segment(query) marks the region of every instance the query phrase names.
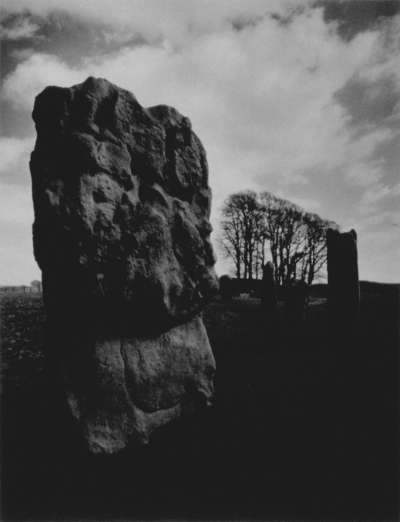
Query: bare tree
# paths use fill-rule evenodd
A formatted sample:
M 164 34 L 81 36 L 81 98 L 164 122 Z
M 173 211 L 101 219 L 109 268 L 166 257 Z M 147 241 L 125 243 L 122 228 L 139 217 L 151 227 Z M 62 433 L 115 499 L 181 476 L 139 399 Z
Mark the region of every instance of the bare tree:
M 309 285 L 317 278 L 321 276 L 326 269 L 327 256 L 326 233 L 328 228 L 338 229 L 337 223 L 320 218 L 317 214 L 310 213 L 306 213 L 303 218 L 305 222 L 304 252 L 299 269 L 299 278 Z
M 303 218 L 304 212 L 301 208 L 286 200 L 277 197 L 268 192 L 263 192 L 260 197 L 262 207 L 264 235 L 269 242 L 272 261 L 278 283 L 282 285 L 287 285 L 296 278 L 297 265 L 303 254 L 305 227 Z
M 242 276 L 243 260 L 243 246 L 244 242 L 242 233 L 241 212 L 236 202 L 236 198 L 233 196 L 229 196 L 224 205 L 222 212 L 223 219 L 221 223 L 222 234 L 221 235 L 221 242 L 225 255 L 233 260 L 235 266 L 236 276 L 239 280 Z
M 256 193 L 251 191 L 246 191 L 233 194 L 227 198 L 222 210 L 222 234 L 221 241 L 226 255 L 234 261 L 237 278 L 253 279 L 258 247 L 261 215 Z
M 221 239 L 225 254 L 234 261 L 237 278 L 251 279 L 261 277 L 263 267 L 267 259 L 267 251 L 268 245 L 278 285 L 289 286 L 296 280 L 300 280 L 309 285 L 323 272 L 326 264 L 326 228 L 338 226 L 334 223 L 324 220 L 316 214 L 309 213 L 287 200 L 279 198 L 268 192 L 259 194 L 249 191 L 234 194 L 228 197 L 223 208 L 222 235 Z

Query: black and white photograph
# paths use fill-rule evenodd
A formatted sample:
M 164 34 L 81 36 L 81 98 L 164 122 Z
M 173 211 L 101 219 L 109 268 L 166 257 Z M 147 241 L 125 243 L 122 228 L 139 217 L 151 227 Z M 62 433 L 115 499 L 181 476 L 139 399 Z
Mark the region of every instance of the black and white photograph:
M 0 521 L 9 522 L 263 521 L 268 522 L 399 522 L 400 512 L 400 0 L 0 0 L 0 479 Z

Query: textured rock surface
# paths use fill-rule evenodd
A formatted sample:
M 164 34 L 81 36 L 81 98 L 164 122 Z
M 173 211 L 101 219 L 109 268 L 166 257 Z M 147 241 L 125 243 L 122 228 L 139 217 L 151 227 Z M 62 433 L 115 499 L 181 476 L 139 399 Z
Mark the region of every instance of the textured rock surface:
M 328 276 L 329 298 L 329 307 L 334 326 L 346 328 L 351 326 L 358 315 L 360 303 L 360 293 L 358 271 L 357 238 L 357 233 L 353 230 L 349 232 L 341 233 L 336 230 L 328 229 L 327 234 Z
M 94 452 L 116 452 L 128 445 L 131 440 L 140 443 L 147 443 L 153 430 L 181 415 L 208 404 L 213 392 L 213 380 L 215 365 L 207 335 L 201 318 L 196 317 L 187 323 L 177 326 L 158 336 L 143 338 L 132 337 L 120 338 L 111 337 L 99 326 L 94 337 L 79 345 L 79 352 L 64 352 L 59 362 L 62 371 L 67 399 L 74 417 L 81 425 L 90 450 Z
M 49 320 L 49 356 L 62 370 L 71 407 L 75 417 L 80 420 L 91 449 L 101 451 L 114 451 L 123 447 L 132 439 L 146 441 L 152 429 L 178 415 L 191 399 L 200 394 L 208 401 L 212 393 L 213 359 L 207 337 L 198 314 L 218 286 L 213 267 L 215 261 L 210 241 L 210 194 L 206 156 L 203 146 L 191 129 L 190 121 L 171 107 L 161 106 L 144 109 L 132 94 L 102 79 L 89 78 L 84 83 L 70 88 L 48 87 L 36 98 L 33 116 L 37 131 L 37 142 L 31 158 L 31 167 L 35 220 L 33 228 L 35 257 L 43 273 L 43 292 Z

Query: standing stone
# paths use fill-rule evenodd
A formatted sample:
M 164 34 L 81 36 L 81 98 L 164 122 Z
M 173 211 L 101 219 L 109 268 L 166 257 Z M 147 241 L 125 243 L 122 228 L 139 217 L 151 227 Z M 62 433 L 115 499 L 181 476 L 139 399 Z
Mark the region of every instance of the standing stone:
M 162 105 L 144 109 L 132 94 L 102 79 L 89 78 L 83 83 L 70 88 L 48 87 L 36 99 L 33 114 L 38 137 L 30 162 L 35 219 L 33 229 L 34 254 L 43 274 L 43 291 L 48 320 L 47 352 L 53 371 L 57 375 L 70 410 L 91 452 L 114 453 L 133 443 L 147 443 L 153 430 L 212 399 L 215 363 L 201 315 L 203 307 L 219 288 L 214 269 L 215 261 L 210 240 L 211 226 L 209 222 L 211 196 L 205 150 L 191 127 L 190 121 L 173 108 Z
M 233 298 L 234 294 L 234 282 L 230 276 L 228 275 L 222 275 L 219 279 L 219 285 L 221 298 L 226 300 L 230 300 Z
M 308 286 L 303 280 L 293 280 L 285 289 L 285 313 L 288 325 L 296 328 L 303 324 L 306 318 L 306 313 L 308 302 Z
M 274 271 L 274 267 L 271 261 L 268 261 L 263 267 L 263 273 L 261 295 L 261 301 L 262 305 L 266 312 L 272 316 L 276 316 L 277 304 L 276 287 Z
M 276 343 L 272 340 L 279 335 L 280 327 L 280 319 L 278 311 L 277 286 L 275 278 L 274 267 L 271 261 L 268 261 L 263 267 L 262 271 L 263 275 L 261 283 L 259 287 L 259 294 L 261 298 L 261 308 L 259 317 L 261 322 L 262 328 L 264 332 L 266 345 L 269 347 Z
M 360 303 L 360 293 L 358 273 L 357 246 L 357 233 L 353 230 L 343 233 L 333 229 L 328 229 L 327 236 L 328 274 L 329 304 L 330 315 L 334 325 L 339 328 L 351 327 L 358 315 Z

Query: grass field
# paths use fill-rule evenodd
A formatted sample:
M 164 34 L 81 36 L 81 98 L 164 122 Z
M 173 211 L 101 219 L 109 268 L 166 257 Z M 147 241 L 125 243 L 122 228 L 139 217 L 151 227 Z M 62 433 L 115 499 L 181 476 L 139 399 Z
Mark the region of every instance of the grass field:
M 361 319 L 354 335 L 346 338 L 329 328 L 325 298 L 317 295 L 312 298 L 305 322 L 295 328 L 287 326 L 281 312 L 280 324 L 274 329 L 269 326 L 257 299 L 234 299 L 230 302 L 214 301 L 205 311 L 204 318 L 217 362 L 216 393 L 214 407 L 165 429 L 149 447 L 129 451 L 118 457 L 90 457 L 80 446 L 76 436 L 55 404 L 46 384 L 43 353 L 45 316 L 40 295 L 8 295 L 1 298 L 2 372 L 2 492 L 3 520 L 40 520 L 136 518 L 140 517 L 233 518 L 272 520 L 305 519 L 397 520 L 399 479 L 398 456 L 399 427 L 398 288 L 383 285 L 363 285 Z

